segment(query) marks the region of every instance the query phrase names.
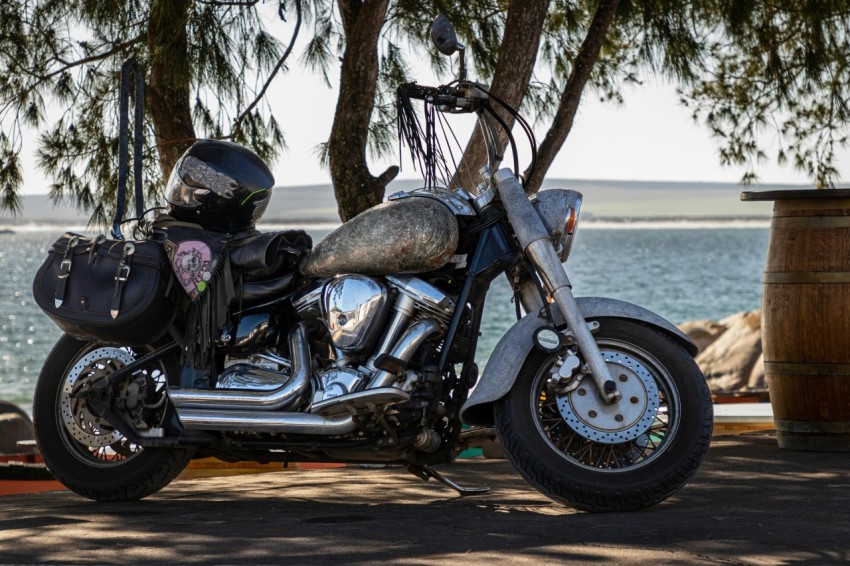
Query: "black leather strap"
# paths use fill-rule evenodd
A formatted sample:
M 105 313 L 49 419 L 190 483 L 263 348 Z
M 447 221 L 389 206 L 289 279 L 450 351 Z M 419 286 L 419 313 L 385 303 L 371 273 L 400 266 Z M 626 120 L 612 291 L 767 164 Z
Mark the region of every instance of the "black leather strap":
M 131 242 L 126 242 L 123 249 L 122 258 L 118 266 L 114 280 L 115 280 L 113 295 L 110 302 L 110 314 L 113 319 L 116 319 L 120 313 L 121 299 L 124 287 L 129 278 L 129 275 L 131 270 L 130 266 L 135 249 L 135 245 Z
M 70 275 L 72 264 L 73 250 L 79 242 L 79 236 L 72 236 L 69 240 L 63 255 L 63 259 L 60 265 L 60 271 L 58 275 L 58 281 L 54 299 L 55 308 L 59 308 L 63 304 L 66 288 L 67 281 Z

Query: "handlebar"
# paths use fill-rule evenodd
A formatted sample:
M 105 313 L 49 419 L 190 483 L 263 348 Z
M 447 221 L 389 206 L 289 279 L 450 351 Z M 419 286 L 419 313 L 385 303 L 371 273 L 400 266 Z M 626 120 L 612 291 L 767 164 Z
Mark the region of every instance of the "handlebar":
M 531 127 L 518 111 L 490 92 L 486 85 L 466 80 L 457 80 L 447 85 L 433 87 L 418 84 L 414 82 L 401 84 L 397 89 L 398 127 L 400 141 L 409 147 L 414 160 L 419 162 L 425 175 L 426 185 L 435 181 L 438 167 L 446 185 L 456 172 L 450 171 L 435 131 L 436 118 L 434 112 L 455 114 L 466 113 L 476 113 L 487 150 L 486 170 L 496 172 L 504 156 L 504 143 L 500 138 L 498 131 L 503 131 L 513 154 L 514 175 L 520 177 L 519 160 L 515 139 L 511 132 L 511 125 L 494 110 L 491 100 L 517 121 L 528 139 L 531 150 L 531 163 L 529 167 L 532 171 L 536 160 L 536 143 Z M 413 99 L 425 101 L 425 125 L 421 126 L 411 103 Z
M 414 82 L 400 85 L 399 90 L 410 98 L 429 102 L 437 106 L 443 112 L 470 112 L 475 110 L 478 102 L 482 99 L 481 95 L 475 95 L 473 90 L 467 86 L 463 87 L 448 86 L 432 87 L 418 84 Z

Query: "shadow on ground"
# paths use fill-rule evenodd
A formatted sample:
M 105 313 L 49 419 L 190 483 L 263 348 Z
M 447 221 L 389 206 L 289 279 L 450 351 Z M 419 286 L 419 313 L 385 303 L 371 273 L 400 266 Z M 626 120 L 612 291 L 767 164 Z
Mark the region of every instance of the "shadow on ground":
M 699 474 L 677 495 L 650 510 L 631 513 L 585 514 L 557 505 L 529 488 L 505 461 L 464 461 L 440 468 L 454 480 L 470 485 L 490 485 L 491 494 L 463 499 L 434 481 L 425 483 L 399 468 L 374 469 L 348 468 L 209 479 L 175 483 L 151 498 L 135 503 L 97 504 L 66 492 L 0 498 L 0 562 L 149 563 L 380 563 L 399 564 L 466 562 L 526 563 L 801 564 L 850 563 L 850 454 L 824 454 L 781 451 L 769 434 L 716 439 Z

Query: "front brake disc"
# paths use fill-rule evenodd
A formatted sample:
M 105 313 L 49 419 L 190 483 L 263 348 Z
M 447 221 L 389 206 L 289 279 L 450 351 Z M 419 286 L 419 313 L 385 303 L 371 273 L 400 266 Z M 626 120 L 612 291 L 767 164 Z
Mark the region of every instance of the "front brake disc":
M 656 418 L 659 406 L 659 394 L 657 385 L 650 371 L 637 358 L 615 350 L 602 350 L 602 354 L 607 363 L 609 370 L 616 380 L 622 398 L 617 402 L 609 405 L 603 401 L 593 383 L 589 380 L 567 394 L 557 397 L 557 407 L 563 419 L 573 430 L 586 439 L 605 444 L 618 444 L 631 441 L 646 433 Z

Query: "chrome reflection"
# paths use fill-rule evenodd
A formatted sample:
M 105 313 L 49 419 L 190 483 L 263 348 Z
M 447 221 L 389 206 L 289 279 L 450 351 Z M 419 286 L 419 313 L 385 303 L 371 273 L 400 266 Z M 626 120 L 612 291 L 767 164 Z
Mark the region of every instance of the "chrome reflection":
M 388 311 L 388 292 L 385 286 L 370 277 L 359 275 L 344 275 L 328 283 L 324 293 L 324 309 L 326 320 L 334 346 L 345 352 L 359 352 L 373 345 L 383 327 L 382 323 Z

